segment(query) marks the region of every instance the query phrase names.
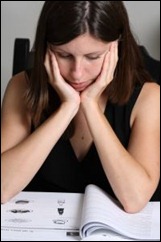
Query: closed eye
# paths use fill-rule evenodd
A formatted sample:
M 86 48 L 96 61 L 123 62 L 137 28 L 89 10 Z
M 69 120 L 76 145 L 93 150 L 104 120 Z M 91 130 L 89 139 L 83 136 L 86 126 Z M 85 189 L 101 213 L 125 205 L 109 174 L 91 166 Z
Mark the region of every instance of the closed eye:
M 72 55 L 59 53 L 57 51 L 57 55 L 61 58 L 68 59 L 68 58 L 72 58 Z
M 70 59 L 74 58 L 73 55 L 67 53 L 63 53 L 57 52 L 57 55 L 61 58 L 66 59 Z M 101 55 L 94 56 L 90 55 L 85 55 L 85 58 L 89 60 L 96 60 L 102 57 L 101 56 Z
M 95 60 L 100 58 L 102 56 L 86 56 L 87 59 L 91 60 Z
M 73 58 L 73 56 L 68 54 L 57 53 L 57 54 L 60 58 L 69 59 Z M 95 60 L 100 58 L 102 56 L 85 56 L 85 58 L 87 58 L 89 60 Z

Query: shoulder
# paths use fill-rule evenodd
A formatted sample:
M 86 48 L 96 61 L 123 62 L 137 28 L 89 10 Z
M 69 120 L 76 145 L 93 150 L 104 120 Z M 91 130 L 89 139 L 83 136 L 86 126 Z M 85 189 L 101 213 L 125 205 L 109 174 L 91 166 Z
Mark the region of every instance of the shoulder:
M 148 82 L 144 84 L 141 92 L 141 96 L 145 96 L 145 98 L 146 98 L 148 94 L 148 97 L 155 97 L 157 94 L 157 98 L 159 97 L 158 95 L 160 95 L 160 86 L 156 83 L 152 82 Z
M 16 91 L 23 90 L 21 89 L 26 90 L 28 84 L 27 80 L 27 76 L 26 72 L 21 72 L 17 74 L 10 79 L 8 84 L 7 87 L 6 91 L 14 89 Z
M 154 104 L 156 108 L 160 103 L 160 86 L 158 84 L 154 83 L 146 83 L 144 84 L 138 99 L 138 104 L 140 104 L 136 106 L 140 106 L 140 110 L 141 109 L 145 107 L 153 107 Z
M 3 115 L 7 113 L 16 113 L 20 112 L 25 115 L 27 114 L 28 116 L 27 106 L 26 108 L 25 94 L 28 87 L 27 77 L 25 72 L 21 72 L 12 77 L 8 83 L 4 96 L 2 104 L 2 113 Z
M 27 81 L 27 77 L 25 73 L 26 72 L 21 72 L 12 77 L 9 81 L 7 85 L 7 87 L 4 95 L 3 104 L 4 104 L 10 100 L 11 103 L 11 101 L 15 102 L 17 100 L 24 99 L 24 94 L 27 89 L 28 86 Z
M 133 123 L 136 118 L 143 116 L 145 117 L 150 116 L 159 116 L 160 104 L 160 86 L 157 84 L 148 82 L 144 84 L 140 93 L 134 106 L 131 117 L 131 123 Z
M 147 107 L 148 108 L 153 107 L 154 104 L 156 108 L 160 103 L 160 86 L 158 84 L 154 83 L 145 83 L 143 86 L 137 101 L 136 106 L 140 109 Z

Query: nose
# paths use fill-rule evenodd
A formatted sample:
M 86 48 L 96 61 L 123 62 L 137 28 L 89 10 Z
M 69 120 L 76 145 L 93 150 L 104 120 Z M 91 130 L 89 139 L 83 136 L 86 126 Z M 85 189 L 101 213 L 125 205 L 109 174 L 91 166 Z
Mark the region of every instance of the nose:
M 70 74 L 71 74 L 71 78 L 76 81 L 76 80 L 80 80 L 82 79 L 84 67 L 83 66 L 83 60 L 74 60 L 72 64 Z

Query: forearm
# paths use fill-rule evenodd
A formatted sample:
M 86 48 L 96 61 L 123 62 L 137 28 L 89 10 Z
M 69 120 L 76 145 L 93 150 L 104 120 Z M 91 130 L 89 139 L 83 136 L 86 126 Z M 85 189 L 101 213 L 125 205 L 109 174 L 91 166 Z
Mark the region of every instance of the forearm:
M 136 160 L 132 156 L 123 146 L 115 134 L 107 120 L 104 115 L 100 110 L 99 106 L 89 101 L 88 105 L 84 105 L 83 109 L 88 125 L 96 147 L 104 170 L 107 177 L 112 187 L 114 192 L 126 210 L 131 210 L 128 206 L 134 207 L 138 205 L 137 203 L 141 204 L 137 207 L 144 206 L 144 202 L 149 200 L 149 189 L 151 181 L 150 177 L 146 171 L 140 163 Z
M 29 136 L 22 142 L 20 144 L 5 152 L 1 156 L 1 182 L 2 202 L 4 202 L 11 198 L 14 195 L 22 190 L 30 181 L 39 169 L 45 160 L 49 153 L 71 121 L 77 111 L 77 107 L 65 103 L 47 120 Z

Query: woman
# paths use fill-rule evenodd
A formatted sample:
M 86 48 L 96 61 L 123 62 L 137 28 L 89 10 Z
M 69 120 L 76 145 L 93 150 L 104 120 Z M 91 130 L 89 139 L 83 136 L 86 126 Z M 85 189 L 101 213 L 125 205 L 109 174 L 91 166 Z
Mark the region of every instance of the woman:
M 67 3 L 60 1 L 46 1 L 39 19 L 35 42 L 35 56 L 33 69 L 14 76 L 9 83 L 4 99 L 2 113 L 2 203 L 6 202 L 16 194 L 24 189 L 35 191 L 80 192 L 84 192 L 86 185 L 92 183 L 99 186 L 118 199 L 126 212 L 133 213 L 142 209 L 151 198 L 157 186 L 159 179 L 159 90 L 159 86 L 151 81 L 150 77 L 144 69 L 137 45 L 130 30 L 127 13 L 122 1 L 71 1 Z

